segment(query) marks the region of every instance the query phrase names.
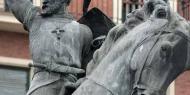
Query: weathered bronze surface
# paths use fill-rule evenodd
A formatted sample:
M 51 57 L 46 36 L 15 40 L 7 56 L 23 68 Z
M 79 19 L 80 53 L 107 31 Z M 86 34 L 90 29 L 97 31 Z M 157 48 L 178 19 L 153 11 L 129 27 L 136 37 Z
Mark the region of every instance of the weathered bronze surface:
M 16 17 L 25 27 L 29 32 L 31 53 L 34 63 L 32 66 L 36 67 L 35 72 L 28 95 L 104 95 L 166 95 L 166 90 L 171 82 L 179 75 L 185 71 L 190 69 L 190 33 L 190 26 L 188 22 L 176 13 L 171 10 L 169 4 L 169 0 L 146 0 L 143 7 L 129 14 L 125 23 L 116 26 L 110 30 L 102 46 L 94 53 L 93 58 L 88 64 L 85 78 L 81 79 L 77 82 L 77 73 L 84 73 L 84 70 L 80 69 L 84 53 L 88 52 L 92 38 L 92 34 L 89 28 L 74 21 L 71 15 L 68 14 L 67 7 L 71 0 L 44 0 L 41 12 L 27 0 L 6 0 L 9 6 Z M 78 86 L 75 84 L 79 84 L 83 82 L 73 93 L 73 87 Z

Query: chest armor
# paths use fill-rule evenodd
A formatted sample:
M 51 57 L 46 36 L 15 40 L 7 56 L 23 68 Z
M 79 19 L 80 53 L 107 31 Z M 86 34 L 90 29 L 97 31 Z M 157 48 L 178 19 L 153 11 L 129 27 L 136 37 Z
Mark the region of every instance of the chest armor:
M 80 56 L 82 45 L 81 44 L 82 39 L 80 35 L 79 26 L 79 25 L 77 22 L 73 21 L 67 21 L 55 19 L 48 19 L 40 22 L 41 24 L 37 26 L 38 25 L 36 25 L 32 27 L 29 35 L 30 37 L 30 48 L 33 60 L 39 62 L 49 62 L 57 58 L 60 58 L 67 62 L 70 62 L 74 60 L 78 61 L 80 60 Z

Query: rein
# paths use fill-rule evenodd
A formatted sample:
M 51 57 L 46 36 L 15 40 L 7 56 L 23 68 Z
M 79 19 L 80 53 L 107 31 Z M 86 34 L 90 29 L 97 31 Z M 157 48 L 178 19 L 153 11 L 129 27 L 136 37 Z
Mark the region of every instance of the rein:
M 138 76 L 137 74 L 137 78 L 135 78 L 135 83 L 133 88 L 132 93 L 131 95 L 134 95 L 134 93 L 138 92 L 138 89 L 143 89 L 145 88 L 140 88 L 138 85 L 140 81 L 142 74 L 142 72 L 145 67 L 145 65 L 152 50 L 156 44 L 159 40 L 160 36 L 162 35 L 164 31 L 160 31 L 156 38 L 156 39 L 149 51 L 141 67 L 139 72 L 137 72 Z M 129 62 L 131 63 L 132 58 L 136 50 L 142 45 L 143 45 L 143 44 L 147 39 L 152 37 L 156 35 L 157 34 L 152 35 L 147 37 L 135 47 L 135 48 Z

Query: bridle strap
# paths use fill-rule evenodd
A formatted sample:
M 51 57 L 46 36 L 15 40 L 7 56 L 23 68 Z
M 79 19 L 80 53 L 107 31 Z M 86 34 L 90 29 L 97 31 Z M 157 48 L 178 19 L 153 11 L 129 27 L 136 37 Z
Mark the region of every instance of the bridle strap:
M 159 40 L 160 37 L 164 31 L 160 31 L 156 38 L 156 39 L 149 51 L 140 69 L 140 71 L 137 71 L 137 78 L 135 78 L 135 82 L 132 93 L 130 94 L 132 95 L 136 92 L 138 92 L 136 91 L 140 88 L 138 88 L 139 86 L 138 85 L 140 81 L 142 74 L 142 72 L 145 67 L 145 65 L 152 50 L 156 44 Z M 144 40 L 139 44 L 137 45 L 133 52 L 132 57 L 139 46 L 140 47 L 148 38 L 154 37 L 152 36 L 157 35 L 155 34 L 153 35 L 152 35 L 148 37 L 144 38 L 146 39 Z M 130 61 L 132 58 L 131 56 L 131 58 Z M 130 62 L 131 64 L 131 61 Z

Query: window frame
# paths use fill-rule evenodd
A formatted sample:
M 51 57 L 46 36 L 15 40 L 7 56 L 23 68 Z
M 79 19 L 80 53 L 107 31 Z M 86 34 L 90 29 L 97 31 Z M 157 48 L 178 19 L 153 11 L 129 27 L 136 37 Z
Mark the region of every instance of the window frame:
M 10 66 L 0 65 L 2 69 L 3 68 L 7 69 L 10 70 L 8 69 L 14 70 L 23 71 L 27 73 L 26 85 L 24 86 L 26 86 L 25 91 L 27 92 L 29 88 L 30 84 L 30 79 L 31 75 L 30 70 L 29 68 L 19 67 Z
M 0 66 L 3 68 L 11 69 L 25 71 L 27 72 L 27 77 L 26 81 L 27 81 L 26 87 L 25 91 L 26 89 L 26 93 L 29 88 L 31 79 L 32 79 L 33 73 L 32 71 L 34 70 L 28 66 L 30 65 L 28 64 L 32 63 L 32 60 L 25 59 L 15 58 L 6 57 L 0 56 Z

